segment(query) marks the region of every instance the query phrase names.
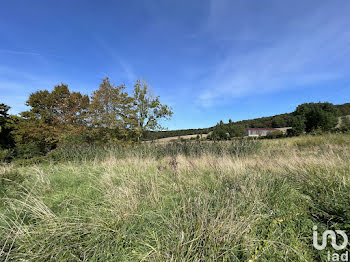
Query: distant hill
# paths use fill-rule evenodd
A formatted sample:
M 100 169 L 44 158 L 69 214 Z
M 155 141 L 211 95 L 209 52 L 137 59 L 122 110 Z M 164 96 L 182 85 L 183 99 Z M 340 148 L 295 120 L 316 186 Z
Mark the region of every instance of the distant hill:
M 286 114 L 281 114 L 273 116 L 264 117 L 253 119 L 237 121 L 237 122 L 226 123 L 225 125 L 233 124 L 234 125 L 241 125 L 248 128 L 263 128 L 284 127 L 289 126 L 292 118 L 292 113 L 284 113 Z M 214 127 L 207 127 L 209 128 L 195 129 L 184 129 L 178 130 L 158 131 L 148 132 L 145 136 L 145 140 L 150 140 L 171 137 L 191 135 L 202 134 L 206 134 L 213 130 Z M 335 105 L 339 112 L 339 116 L 345 116 L 350 115 L 350 103 L 346 103 L 339 105 Z

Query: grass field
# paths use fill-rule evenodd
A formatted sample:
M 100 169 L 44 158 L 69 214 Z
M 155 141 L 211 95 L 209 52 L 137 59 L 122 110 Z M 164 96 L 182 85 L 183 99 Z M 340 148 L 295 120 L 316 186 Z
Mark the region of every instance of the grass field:
M 200 137 L 198 138 L 204 139 L 208 137 L 208 134 L 199 134 L 201 135 L 193 134 L 195 135 L 191 135 L 175 136 L 171 137 L 161 138 L 154 140 L 154 142 L 161 143 L 167 143 L 173 141 L 179 140 L 180 139 L 184 139 L 188 140 L 193 139 L 197 139 L 198 135 Z M 152 141 L 148 141 L 146 142 L 150 142 Z
M 332 250 L 330 245 L 323 251 L 316 250 L 312 244 L 312 226 L 317 225 L 320 233 L 327 229 L 341 229 L 350 234 L 350 135 L 325 135 L 258 141 L 233 141 L 209 144 L 194 143 L 183 145 L 149 146 L 135 147 L 124 150 L 117 148 L 58 151 L 46 161 L 28 166 L 12 164 L 1 167 L 2 180 L 0 186 L 0 261 L 327 261 L 327 251 Z

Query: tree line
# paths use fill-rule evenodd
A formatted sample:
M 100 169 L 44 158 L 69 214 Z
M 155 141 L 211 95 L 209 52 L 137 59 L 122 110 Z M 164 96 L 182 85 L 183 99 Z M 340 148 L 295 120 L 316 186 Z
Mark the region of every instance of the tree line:
M 294 112 L 287 114 L 283 114 L 270 117 L 265 117 L 256 119 L 233 122 L 230 120 L 226 124 L 221 121 L 215 126 L 212 129 L 209 138 L 213 140 L 223 140 L 235 137 L 240 137 L 244 136 L 245 128 L 273 128 L 292 127 L 291 131 L 288 135 L 292 136 L 299 135 L 306 133 L 340 132 L 350 132 L 350 119 L 346 116 L 350 116 L 350 103 L 339 105 L 334 105 L 328 102 L 320 103 L 305 103 L 298 106 Z M 281 137 L 284 133 L 277 131 L 271 133 L 268 137 Z
M 66 84 L 57 85 L 51 92 L 47 90 L 40 90 L 30 95 L 26 103 L 30 110 L 21 113 L 17 116 L 8 114 L 10 107 L 4 104 L 0 104 L 0 148 L 14 151 L 17 156 L 28 157 L 44 154 L 61 145 L 101 144 L 137 141 L 141 141 L 147 131 L 162 129 L 161 121 L 169 119 L 173 113 L 171 107 L 161 103 L 158 96 L 154 97 L 150 91 L 148 85 L 145 81 L 137 80 L 133 87 L 133 93 L 129 95 L 124 84 L 116 86 L 106 77 L 91 96 L 77 92 L 72 92 Z
M 295 112 L 276 115 L 274 116 L 264 117 L 253 119 L 237 121 L 235 122 L 231 120 L 225 123 L 221 119 L 215 126 L 199 129 L 187 129 L 163 131 L 154 131 L 146 132 L 144 138 L 148 140 L 170 137 L 182 136 L 189 135 L 214 133 L 213 139 L 229 135 L 231 137 L 238 137 L 244 135 L 245 128 L 268 128 L 293 127 L 296 131 L 293 135 L 297 135 L 303 132 L 310 132 L 310 128 L 304 127 L 305 119 L 309 121 L 310 117 L 305 115 L 296 109 Z M 350 115 L 350 103 L 346 103 L 341 105 L 334 105 L 330 103 L 307 103 L 299 106 L 305 107 L 303 106 L 311 107 L 315 104 L 314 109 L 322 107 L 323 104 L 330 104 L 333 112 L 333 120 L 337 117 L 344 118 L 342 129 L 330 128 L 334 131 L 338 131 L 345 132 L 346 128 L 347 118 L 343 117 Z M 312 128 L 315 132 L 317 126 Z M 303 115 L 298 118 L 297 115 Z M 318 128 L 319 132 L 322 128 Z M 323 112 L 323 108 L 322 110 L 316 109 Z M 332 120 L 334 124 L 336 121 Z M 323 128 L 324 131 L 327 128 Z
M 150 140 L 169 137 L 174 137 L 190 135 L 210 134 L 209 139 L 214 140 L 226 140 L 235 137 L 243 137 L 246 128 L 273 128 L 292 127 L 293 129 L 289 135 L 299 135 L 303 133 L 328 132 L 348 132 L 350 128 L 349 118 L 345 116 L 350 116 L 350 103 L 346 103 L 341 105 L 334 105 L 328 102 L 320 103 L 305 103 L 298 106 L 294 112 L 259 118 L 239 121 L 235 122 L 230 120 L 225 124 L 221 119 L 215 126 L 206 128 L 198 129 L 168 130 L 170 131 L 151 131 L 146 133 L 144 138 Z M 278 137 L 282 136 L 280 132 L 272 132 L 271 137 Z M 339 121 L 342 125 L 337 125 Z

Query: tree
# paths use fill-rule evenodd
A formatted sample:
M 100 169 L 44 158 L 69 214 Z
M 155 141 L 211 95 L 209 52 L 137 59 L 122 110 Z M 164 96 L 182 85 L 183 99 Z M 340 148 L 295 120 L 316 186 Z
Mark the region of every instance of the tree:
M 244 126 L 235 124 L 232 125 L 228 127 L 228 132 L 230 135 L 230 137 L 240 137 L 244 136 L 244 132 L 245 130 Z
M 10 108 L 10 107 L 2 103 L 0 105 L 0 148 L 10 148 L 14 146 L 14 142 L 11 133 L 12 128 L 11 127 L 12 120 L 8 112 Z
M 323 131 L 329 131 L 337 125 L 338 121 L 338 113 L 337 109 L 333 104 L 329 103 L 305 103 L 298 106 L 294 112 L 294 116 L 302 116 L 305 120 L 305 131 L 310 132 L 317 129 L 321 129 Z
M 31 94 L 26 103 L 26 105 L 31 107 L 29 111 L 21 113 L 24 117 L 39 120 L 44 123 L 51 125 L 59 125 L 63 126 L 81 124 L 85 124 L 88 114 L 89 102 L 89 98 L 87 95 L 83 95 L 79 92 L 70 92 L 68 86 L 64 84 L 54 86 L 54 90 L 50 92 L 46 90 L 41 90 Z
M 6 123 L 9 117 L 8 112 L 8 111 L 10 108 L 10 107 L 2 103 L 0 105 L 0 132 L 1 134 L 4 129 L 5 129 Z
M 125 85 L 116 86 L 110 82 L 109 78 L 104 78 L 97 91 L 93 92 L 91 99 L 90 112 L 91 122 L 92 126 L 97 128 L 104 129 L 113 137 L 110 138 L 116 139 L 124 137 L 128 135 L 128 131 L 132 128 L 133 124 L 132 119 L 135 112 L 133 108 L 133 98 L 129 96 L 127 92 L 125 91 L 126 87 Z
M 209 134 L 208 138 L 211 140 L 225 140 L 229 139 L 230 135 L 225 128 L 221 123 L 218 123 L 214 128 L 212 132 Z
M 287 122 L 284 117 L 280 116 L 277 116 L 273 117 L 272 123 L 272 127 L 276 128 L 285 127 L 288 125 Z
M 86 123 L 88 115 L 89 101 L 89 97 L 78 92 L 71 92 L 66 84 L 62 84 L 54 87 L 53 91 L 41 90 L 31 94 L 25 104 L 30 107 L 30 110 L 21 113 L 21 117 L 16 118 L 16 123 L 13 133 L 18 151 L 26 155 L 33 151 L 38 152 L 45 153 L 56 147 L 59 142 L 65 137 L 78 132 L 81 133 L 82 129 L 86 128 Z
M 59 85 L 61 86 L 56 86 L 54 90 L 51 94 L 55 102 L 56 107 L 54 112 L 57 116 L 59 122 L 68 125 L 72 125 L 77 126 L 86 125 L 87 120 L 89 112 L 89 107 L 90 101 L 88 95 L 83 95 L 79 92 L 70 92 L 67 85 Z
M 156 130 L 163 129 L 159 121 L 162 119 L 168 120 L 173 114 L 171 107 L 161 104 L 158 96 L 154 98 L 149 92 L 148 86 L 146 82 L 138 79 L 134 86 L 134 99 L 135 113 L 134 117 L 136 125 L 137 137 L 139 141 L 147 130 Z
M 12 133 L 14 137 L 16 145 L 16 150 L 18 155 L 25 158 L 29 158 L 38 155 L 42 155 L 48 152 L 56 147 L 62 134 L 61 130 L 54 126 L 43 122 L 37 119 L 30 118 L 16 117 L 14 121 L 14 129 Z
M 301 135 L 304 131 L 305 133 L 305 120 L 304 116 L 300 115 L 297 115 L 293 117 L 291 122 L 292 126 L 292 135 Z

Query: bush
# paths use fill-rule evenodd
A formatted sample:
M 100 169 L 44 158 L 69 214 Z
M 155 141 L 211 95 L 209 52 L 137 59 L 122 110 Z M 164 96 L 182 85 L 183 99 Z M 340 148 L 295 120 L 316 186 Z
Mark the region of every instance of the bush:
M 44 150 L 40 145 L 33 142 L 32 143 L 24 144 L 17 144 L 16 148 L 17 156 L 20 158 L 28 159 L 29 158 L 33 158 L 33 157 L 45 155 L 46 152 L 48 152 L 48 149 Z
M 284 133 L 283 132 L 279 130 L 274 130 L 276 131 L 273 131 L 269 133 L 268 132 L 267 138 L 273 139 L 274 138 L 280 138 L 284 136 Z
M 339 129 L 340 131 L 345 133 L 350 131 L 350 118 L 345 116 L 341 118 L 341 123 Z
M 1 149 L 0 147 L 0 162 L 7 162 L 11 160 L 14 156 L 14 154 L 13 150 L 9 149 Z

